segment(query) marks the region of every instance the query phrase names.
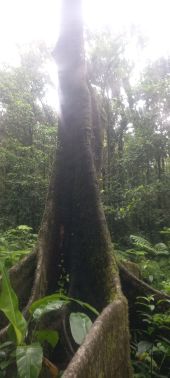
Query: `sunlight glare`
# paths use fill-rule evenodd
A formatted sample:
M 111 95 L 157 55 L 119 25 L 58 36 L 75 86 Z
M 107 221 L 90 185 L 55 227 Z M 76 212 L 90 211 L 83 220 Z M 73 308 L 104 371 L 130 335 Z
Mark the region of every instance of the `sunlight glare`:
M 142 51 L 138 51 L 132 37 L 127 53 L 127 57 L 135 63 L 136 74 L 134 74 L 134 81 L 141 70 L 146 64 L 148 60 L 154 60 L 163 55 L 165 56 L 170 55 L 170 45 L 169 41 L 170 31 L 170 24 L 169 20 L 170 8 L 170 0 L 83 0 L 83 4 L 85 25 L 93 31 L 102 29 L 107 26 L 116 34 L 120 32 L 130 30 L 131 25 L 138 26 L 143 36 L 148 38 L 146 47 Z M 18 55 L 17 46 L 35 41 L 45 41 L 52 51 L 57 41 L 59 30 L 61 0 L 1 0 L 0 46 L 1 44 L 0 57 L 0 63 L 6 61 L 12 65 L 18 65 Z M 56 73 L 57 69 L 56 66 L 51 69 L 51 78 L 54 78 L 54 83 L 56 83 Z
M 127 28 L 131 25 L 139 25 L 143 34 L 149 37 L 148 45 L 146 49 L 146 54 L 148 58 L 155 59 L 161 55 L 166 55 L 170 54 L 170 42 L 169 44 L 170 26 L 169 18 L 170 10 L 170 0 L 118 0 L 120 1 L 112 0 L 98 1 L 84 0 L 84 16 L 86 25 L 93 29 L 101 29 L 102 27 L 109 26 L 113 32 L 117 33 Z

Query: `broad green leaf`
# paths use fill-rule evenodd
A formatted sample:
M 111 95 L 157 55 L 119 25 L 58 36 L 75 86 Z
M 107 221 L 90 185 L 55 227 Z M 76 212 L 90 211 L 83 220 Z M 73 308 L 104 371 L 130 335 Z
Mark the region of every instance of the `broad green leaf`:
M 30 307 L 30 312 L 33 316 L 33 317 L 38 319 L 40 317 L 44 314 L 53 310 L 58 309 L 63 305 L 66 304 L 70 303 L 71 301 L 76 303 L 91 310 L 94 314 L 98 316 L 99 312 L 93 307 L 89 304 L 80 300 L 69 297 L 61 293 L 57 293 L 49 296 L 46 296 L 34 302 Z
M 14 328 L 17 340 L 17 345 L 21 344 L 25 337 L 26 332 L 27 328 L 27 324 L 22 314 L 19 309 L 18 303 L 18 299 L 14 291 L 11 286 L 9 278 L 7 272 L 4 267 L 2 263 L 0 261 L 0 269 L 2 276 L 2 281 L 0 295 L 0 309 L 5 315 Z
M 137 346 L 137 353 L 141 354 L 145 352 L 146 352 L 151 349 L 152 345 L 153 344 L 147 341 L 140 341 Z
M 36 310 L 41 308 L 42 309 L 49 305 L 49 304 L 53 304 L 58 303 L 59 308 L 65 303 L 69 303 L 69 301 L 67 297 L 60 293 L 55 293 L 57 294 L 51 294 L 53 295 L 46 296 L 32 303 L 32 304 L 29 309 L 29 310 L 32 315 L 35 311 Z
M 32 313 L 33 318 L 36 320 L 40 319 L 43 315 L 52 311 L 60 309 L 66 302 L 61 300 L 55 300 L 36 308 Z M 67 303 L 69 303 L 68 301 Z
M 42 330 L 36 331 L 34 336 L 37 340 L 38 341 L 42 344 L 45 340 L 46 341 L 54 348 L 58 342 L 59 338 L 59 333 L 56 331 L 55 331 L 48 329 L 44 329 Z
M 85 337 L 87 334 L 92 325 L 92 321 L 91 320 L 87 315 L 83 313 L 78 312 L 76 313 L 71 313 L 70 316 L 69 320 L 70 324 L 71 332 L 74 339 L 77 344 L 81 345 L 85 338 Z
M 43 352 L 40 344 L 34 344 L 30 345 L 22 346 L 17 347 L 16 352 L 16 360 L 19 378 L 38 378 L 42 365 Z
M 15 344 L 16 346 L 17 342 L 17 339 L 16 334 L 14 328 L 12 324 L 9 324 L 7 331 L 8 339 L 12 341 L 14 345 Z

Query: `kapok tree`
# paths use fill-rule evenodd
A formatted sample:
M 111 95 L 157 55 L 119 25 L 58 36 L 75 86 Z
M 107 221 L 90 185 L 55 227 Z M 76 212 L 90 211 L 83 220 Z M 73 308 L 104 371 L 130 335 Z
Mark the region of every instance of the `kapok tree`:
M 56 153 L 52 176 L 50 182 L 46 205 L 37 243 L 37 263 L 32 292 L 29 303 L 39 297 L 56 290 L 63 270 L 69 275 L 69 295 L 85 300 L 101 311 L 117 295 L 122 295 L 120 290 L 118 268 L 113 254 L 112 245 L 105 218 L 100 198 L 98 179 L 100 168 L 102 142 L 100 137 L 101 131 L 100 116 L 96 99 L 86 77 L 86 71 L 82 19 L 81 0 L 75 0 L 69 1 L 63 0 L 62 5 L 62 15 L 60 36 L 54 54 L 58 65 L 59 79 L 60 118 Z
M 54 54 L 58 66 L 59 78 L 60 116 L 56 154 L 43 217 L 40 229 L 36 248 L 34 252 L 11 270 L 10 275 L 13 286 L 17 293 L 26 316 L 30 305 L 34 300 L 58 290 L 60 281 L 63 274 L 69 276 L 68 294 L 73 297 L 87 302 L 95 307 L 100 311 L 112 301 L 112 306 L 109 313 L 114 313 L 114 321 L 106 323 L 106 332 L 109 338 L 105 338 L 105 345 L 100 337 L 99 348 L 103 343 L 105 351 L 102 356 L 104 369 L 101 376 L 114 377 L 130 377 L 131 373 L 129 361 L 129 346 L 128 315 L 127 304 L 121 290 L 118 267 L 113 252 L 111 240 L 101 202 L 98 181 L 100 170 L 102 149 L 101 128 L 101 119 L 95 95 L 87 80 L 85 60 L 81 0 L 62 0 L 62 7 L 60 36 Z M 83 377 L 95 377 L 98 372 L 88 372 L 84 369 Z M 107 369 L 109 363 L 108 356 L 114 361 L 114 365 Z M 84 364 L 89 367 L 89 359 L 83 358 Z M 121 273 L 124 279 L 127 273 L 123 267 Z M 69 373 L 69 377 L 78 377 L 78 373 Z M 100 364 L 96 355 L 95 361 Z

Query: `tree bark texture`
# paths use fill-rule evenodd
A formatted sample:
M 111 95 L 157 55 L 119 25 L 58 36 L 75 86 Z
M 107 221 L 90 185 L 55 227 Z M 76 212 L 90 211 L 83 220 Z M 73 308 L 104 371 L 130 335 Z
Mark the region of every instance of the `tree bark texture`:
M 128 328 L 127 311 L 127 302 L 118 299 L 104 309 L 101 315 L 97 319 L 93 325 L 82 346 L 80 347 L 68 366 L 62 378 L 127 378 L 132 377 L 132 372 L 130 364 Z
M 60 90 L 60 102 L 61 108 L 59 132 L 55 159 L 47 197 L 46 206 L 39 233 L 36 251 L 37 255 L 37 261 L 35 273 L 33 278 L 31 294 L 25 310 L 26 315 L 31 303 L 40 297 L 52 293 L 58 289 L 58 281 L 68 274 L 70 280 L 69 287 L 69 294 L 86 301 L 101 310 L 115 295 L 117 291 L 114 281 L 118 276 L 118 270 L 112 252 L 112 245 L 101 203 L 97 179 L 100 170 L 101 160 L 101 149 L 102 143 L 101 138 L 100 117 L 95 97 L 87 81 L 86 76 L 81 8 L 81 0 L 63 1 L 61 28 L 61 34 L 54 54 L 58 65 Z M 28 298 L 27 294 L 23 302 L 24 306 Z M 23 297 L 18 286 L 21 298 Z
M 97 127 L 99 123 L 97 107 L 88 84 L 86 74 L 82 21 L 81 0 L 64 1 L 63 5 L 60 37 L 54 54 L 58 65 L 60 90 L 61 120 L 59 134 L 60 141 L 61 165 L 60 195 L 59 208 L 60 226 L 62 230 L 62 253 L 64 258 L 65 270 L 70 278 L 69 295 L 81 298 L 101 310 L 113 298 L 117 291 L 114 280 L 119 275 L 112 251 L 112 245 L 100 199 L 99 189 L 97 179 L 100 165 L 101 145 L 100 136 L 98 142 L 94 143 L 97 139 Z

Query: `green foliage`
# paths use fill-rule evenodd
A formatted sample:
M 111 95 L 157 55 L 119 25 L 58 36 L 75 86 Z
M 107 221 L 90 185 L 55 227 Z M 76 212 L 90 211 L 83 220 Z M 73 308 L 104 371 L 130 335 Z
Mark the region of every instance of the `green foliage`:
M 0 262 L 0 270 L 2 277 L 2 285 L 0 295 L 0 309 L 5 315 L 8 319 L 13 327 L 16 335 L 17 340 L 17 344 L 20 345 L 23 341 L 25 337 L 27 329 L 27 324 L 22 314 L 19 310 L 18 303 L 18 299 L 10 284 L 10 283 L 7 272 L 4 268 L 3 264 Z
M 170 345 L 169 340 L 162 336 L 162 330 L 170 329 L 170 313 L 165 314 L 160 312 L 157 312 L 157 308 L 159 308 L 159 303 L 156 304 L 153 295 L 146 297 L 138 297 L 137 305 L 139 309 L 139 313 L 142 321 L 144 325 L 144 329 L 133 330 L 132 355 L 132 360 L 135 373 L 133 377 L 140 378 L 159 377 L 166 378 L 169 371 Z
M 161 231 L 159 232 L 162 234 L 164 234 L 170 236 L 170 228 L 166 227 Z
M 34 344 L 30 345 L 18 346 L 16 350 L 16 359 L 18 374 L 20 378 L 37 378 L 39 375 L 42 366 L 42 362 L 43 354 L 42 347 L 38 344 Z
M 26 225 L 20 225 L 13 229 L 12 228 L 0 233 L 0 259 L 4 261 L 6 267 L 9 268 L 16 263 L 26 255 L 32 251 L 33 247 L 35 244 L 37 237 L 37 235 L 32 233 L 32 228 Z
M 29 310 L 33 317 L 34 318 L 38 318 L 48 312 L 59 309 L 64 304 L 68 304 L 69 302 L 73 302 L 89 310 L 97 316 L 99 315 L 99 312 L 93 307 L 87 303 L 83 302 L 80 300 L 72 298 L 67 296 L 62 293 L 57 293 L 47 296 L 46 296 L 36 301 L 31 305 Z
M 158 243 L 154 246 L 147 240 L 140 236 L 132 235 L 131 234 L 130 238 L 134 246 L 138 248 L 140 250 L 145 250 L 143 251 L 151 256 L 168 256 L 170 253 L 168 250 L 168 247 L 163 243 Z
M 0 377 L 6 377 L 6 370 L 10 365 L 14 363 L 15 359 L 15 357 L 13 353 L 14 349 L 14 345 L 13 342 L 9 341 L 5 342 L 0 344 Z
M 150 242 L 143 238 L 139 236 L 133 235 L 131 235 L 130 238 L 131 240 L 134 245 L 135 246 L 141 250 L 143 250 L 147 252 L 155 254 L 155 250 L 152 246 Z
M 30 51 L 24 54 L 21 51 L 21 62 L 20 66 L 14 67 L 5 67 L 0 69 L 0 102 L 1 106 L 0 117 L 0 173 L 1 177 L 0 190 L 0 231 L 10 227 L 14 228 L 19 224 L 25 224 L 31 225 L 35 231 L 39 226 L 44 204 L 53 157 L 53 153 L 56 142 L 56 133 L 57 117 L 53 110 L 47 103 L 46 96 L 46 92 L 51 84 L 45 70 L 46 65 L 49 60 L 49 55 L 47 49 L 42 50 L 41 46 L 32 46 Z
M 30 308 L 31 317 L 27 323 L 19 309 L 18 299 L 11 286 L 6 269 L 0 261 L 0 271 L 2 275 L 2 279 L 0 295 L 0 309 L 5 315 L 10 323 L 8 335 L 11 341 L 1 344 L 0 345 L 0 356 L 2 361 L 0 363 L 0 374 L 5 377 L 8 368 L 12 363 L 15 367 L 15 361 L 17 365 L 17 371 L 20 378 L 38 378 L 42 366 L 43 352 L 42 346 L 47 342 L 54 348 L 59 340 L 59 333 L 56 331 L 48 329 L 39 329 L 39 321 L 41 317 L 50 312 L 61 308 L 61 306 L 66 305 L 71 302 L 77 303 L 78 305 L 90 310 L 93 314 L 98 315 L 98 311 L 90 305 L 74 298 L 70 298 L 61 293 L 57 293 L 40 299 L 33 303 Z M 70 325 L 72 336 L 76 343 L 81 344 L 89 330 L 92 324 L 90 318 L 84 313 L 77 312 L 70 314 Z M 29 330 L 29 324 L 31 320 L 33 327 L 31 334 L 31 344 L 28 345 L 26 337 Z M 15 333 L 16 337 L 13 337 L 12 329 Z M 25 230 L 25 225 L 20 228 Z
M 9 280 L 8 275 L 2 263 L 0 261 L 0 269 L 2 276 L 2 280 L 0 296 L 0 311 L 2 311 L 10 322 L 10 326 L 12 326 L 16 335 L 16 343 L 10 342 L 4 343 L 0 345 L 0 352 L 2 356 L 3 360 L 0 364 L 0 373 L 2 370 L 2 375 L 6 377 L 6 370 L 8 366 L 14 363 L 16 357 L 16 361 L 19 377 L 24 378 L 38 378 L 42 365 L 42 361 L 43 353 L 41 345 L 38 342 L 37 344 L 33 343 L 29 345 L 25 345 L 26 332 L 28 328 L 28 324 L 19 309 L 18 299 L 15 293 L 12 288 Z M 32 337 L 41 342 L 47 341 L 53 346 L 55 346 L 59 339 L 58 334 L 52 331 L 42 330 L 36 331 L 34 330 Z
M 166 227 L 164 227 L 163 230 L 160 231 L 160 234 L 163 236 L 166 243 L 170 250 L 170 228 Z
M 132 80 L 134 73 L 134 66 L 127 60 L 126 53 L 128 44 L 132 42 L 127 32 L 121 35 L 113 35 L 106 30 L 96 35 L 88 33 L 88 72 L 90 81 L 95 87 L 98 95 L 104 134 L 103 175 L 101 183 L 101 192 L 111 233 L 114 241 L 126 244 L 128 235 L 140 233 L 150 237 L 156 244 L 158 232 L 164 227 L 169 227 L 170 221 L 170 199 L 169 195 L 170 177 L 169 144 L 169 90 L 170 80 L 168 59 L 162 58 L 146 67 L 138 81 L 132 85 Z M 0 173 L 1 177 L 0 190 L 0 230 L 4 230 L 10 227 L 14 228 L 19 224 L 27 224 L 37 231 L 42 213 L 48 184 L 56 141 L 56 130 L 57 118 L 55 113 L 47 104 L 45 92 L 50 85 L 50 80 L 45 70 L 46 64 L 49 59 L 49 53 L 46 47 L 31 45 L 31 51 L 25 53 L 21 52 L 21 64 L 17 67 L 5 67 L 0 70 L 0 100 L 1 104 L 0 121 Z M 135 30 L 133 37 L 135 45 L 143 38 L 140 34 L 139 30 Z M 140 43 L 137 48 L 142 52 Z M 162 233 L 163 238 L 167 235 Z
M 48 342 L 52 347 L 53 348 L 55 347 L 59 340 L 59 336 L 58 332 L 53 330 L 48 329 L 45 329 L 37 331 L 34 334 L 34 338 L 38 341 L 39 341 L 42 346 L 44 342 Z
M 34 319 L 38 320 L 43 316 L 48 313 L 52 311 L 60 309 L 63 305 L 69 303 L 69 300 L 67 299 L 60 300 L 60 294 L 53 294 L 53 295 L 46 297 L 43 298 L 33 303 L 30 307 L 30 312 L 32 315 Z
M 166 280 L 161 282 L 162 291 L 163 289 L 166 293 L 167 292 L 168 295 L 170 295 L 170 280 L 168 279 Z
M 92 325 L 92 321 L 91 320 L 87 315 L 83 313 L 78 312 L 76 313 L 71 313 L 70 316 L 69 320 L 70 324 L 71 332 L 74 339 L 77 344 L 81 345 L 83 342 Z
M 118 247 L 117 255 L 120 260 L 129 260 L 133 262 L 137 263 L 140 269 L 142 278 L 150 284 L 151 284 L 160 290 L 163 290 L 169 293 L 169 273 L 170 255 L 170 251 L 167 244 L 161 242 L 154 245 L 143 237 L 136 235 L 131 235 L 130 238 L 132 245 L 133 243 L 133 248 L 120 251 Z
M 145 280 L 149 283 L 158 288 L 160 288 L 160 284 L 162 279 L 165 279 L 166 276 L 164 272 L 161 268 L 159 264 L 159 262 L 152 260 L 148 259 L 144 259 L 146 260 L 140 261 L 140 265 L 142 277 Z
M 152 238 L 155 243 L 159 230 L 170 225 L 170 198 L 169 191 L 170 181 L 169 148 L 169 90 L 170 82 L 168 58 L 162 58 L 145 67 L 139 80 L 132 84 L 134 68 L 126 57 L 126 49 L 129 43 L 128 34 L 114 36 L 108 30 L 96 36 L 89 36 L 89 68 L 91 81 L 97 88 L 102 105 L 102 112 L 105 135 L 104 142 L 103 185 L 101 191 L 106 214 L 113 240 L 122 244 L 126 244 L 128 235 L 141 233 Z M 133 33 L 134 43 L 140 39 L 138 32 Z M 142 53 L 141 46 L 138 45 L 138 49 Z

